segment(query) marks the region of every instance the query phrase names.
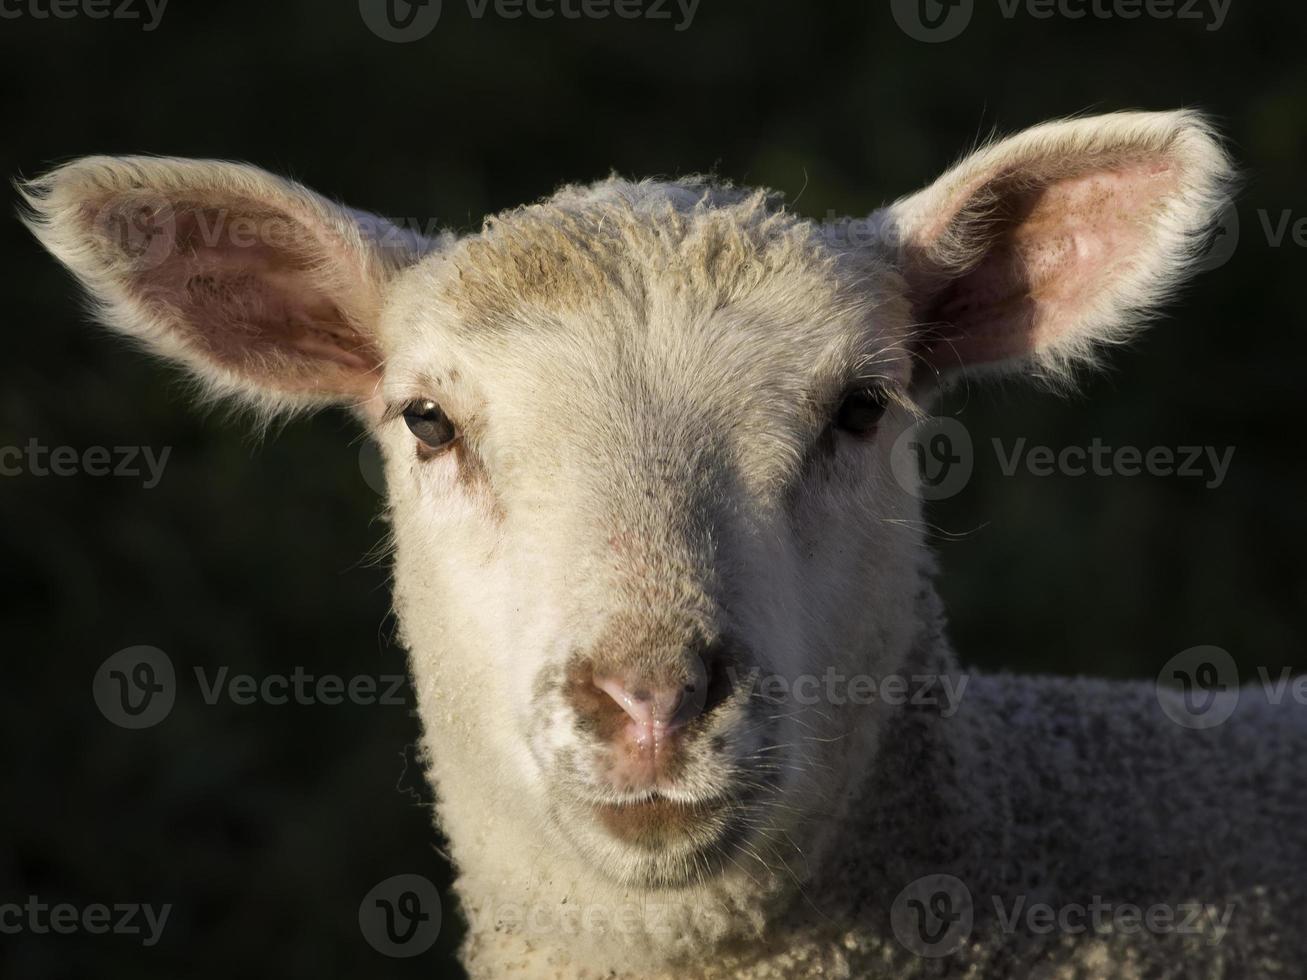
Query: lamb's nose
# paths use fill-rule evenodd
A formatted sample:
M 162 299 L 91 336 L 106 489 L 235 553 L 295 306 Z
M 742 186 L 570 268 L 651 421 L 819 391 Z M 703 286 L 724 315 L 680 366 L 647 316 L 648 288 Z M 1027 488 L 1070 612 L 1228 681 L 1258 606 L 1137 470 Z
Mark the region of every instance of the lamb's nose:
M 578 732 L 593 742 L 599 777 L 621 790 L 647 789 L 675 779 L 687 745 L 708 731 L 718 710 L 733 697 L 734 685 L 725 642 L 692 645 L 679 651 L 646 651 L 646 656 L 607 657 L 597 662 L 577 657 L 567 668 L 564 693 L 575 713 Z
M 617 657 L 605 649 L 605 656 L 573 659 L 565 671 L 564 696 L 575 714 L 576 732 L 591 745 L 600 776 L 619 789 L 645 789 L 675 778 L 687 746 L 710 731 L 719 711 L 734 695 L 735 648 L 723 640 L 710 643 L 694 643 L 677 650 L 648 648 Z
M 637 744 L 657 743 L 695 718 L 703 710 L 703 698 L 695 696 L 705 688 L 701 681 L 692 680 L 686 683 L 658 684 L 639 677 L 620 678 L 608 676 L 596 676 L 593 683 L 624 711 L 633 724 L 632 734 Z

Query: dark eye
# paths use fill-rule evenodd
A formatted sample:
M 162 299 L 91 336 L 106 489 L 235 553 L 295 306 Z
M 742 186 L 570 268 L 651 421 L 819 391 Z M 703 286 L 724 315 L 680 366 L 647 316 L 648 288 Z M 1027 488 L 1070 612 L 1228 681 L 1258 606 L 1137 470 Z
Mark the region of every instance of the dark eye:
M 886 409 L 888 402 L 887 394 L 880 388 L 873 387 L 852 391 L 846 394 L 837 411 L 834 420 L 835 427 L 854 436 L 868 436 L 873 434 Z
M 437 404 L 430 400 L 420 400 L 411 403 L 404 409 L 403 416 L 408 427 L 424 448 L 432 450 L 441 448 L 454 440 L 457 434 L 457 430 L 453 423 Z

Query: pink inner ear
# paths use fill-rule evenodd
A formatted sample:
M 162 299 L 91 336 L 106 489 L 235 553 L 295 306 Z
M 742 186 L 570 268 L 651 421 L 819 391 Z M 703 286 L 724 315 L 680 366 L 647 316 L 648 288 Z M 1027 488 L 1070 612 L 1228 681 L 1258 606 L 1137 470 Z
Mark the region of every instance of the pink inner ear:
M 956 234 L 981 238 L 984 257 L 972 268 L 947 284 L 916 312 L 922 321 L 940 325 L 922 351 L 939 368 L 1009 359 L 1053 346 L 1076 326 L 1117 274 L 1139 260 L 1174 176 L 1167 165 L 1135 163 L 1101 169 L 1023 189 L 996 187 L 999 204 L 995 212 L 968 221 L 978 227 L 951 230 Z
M 234 216 L 230 210 L 177 206 L 171 217 L 173 245 L 162 262 L 138 272 L 136 281 L 142 300 L 168 309 L 188 333 L 186 340 L 229 368 L 273 386 L 290 391 L 368 393 L 374 388 L 381 357 L 371 342 L 352 325 L 338 302 L 313 272 L 326 258 L 312 251 L 320 246 L 307 228 L 291 224 L 285 216 L 252 212 Z

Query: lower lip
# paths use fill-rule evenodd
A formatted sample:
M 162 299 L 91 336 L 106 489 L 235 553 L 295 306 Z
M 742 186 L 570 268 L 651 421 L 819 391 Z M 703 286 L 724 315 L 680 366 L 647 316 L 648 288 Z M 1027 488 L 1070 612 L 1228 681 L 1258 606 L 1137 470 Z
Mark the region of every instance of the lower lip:
M 637 846 L 656 847 L 676 839 L 682 839 L 694 831 L 705 831 L 718 823 L 713 819 L 723 808 L 723 802 L 699 803 L 685 803 L 663 798 L 623 804 L 596 804 L 593 811 L 607 831 L 618 839 Z

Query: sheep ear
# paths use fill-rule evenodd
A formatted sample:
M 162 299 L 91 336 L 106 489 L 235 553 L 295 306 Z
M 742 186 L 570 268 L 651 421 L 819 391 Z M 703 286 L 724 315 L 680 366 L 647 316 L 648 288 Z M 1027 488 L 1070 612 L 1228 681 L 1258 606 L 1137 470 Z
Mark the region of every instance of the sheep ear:
M 274 410 L 337 402 L 365 402 L 376 389 L 382 358 L 375 331 L 385 285 L 394 272 L 418 258 L 431 244 L 372 217 L 346 210 L 300 186 L 245 165 L 180 159 L 91 157 L 75 161 L 19 188 L 30 210 L 23 218 L 38 238 L 87 287 L 102 320 L 192 371 L 214 395 L 233 395 Z
M 1022 369 L 1053 380 L 1066 378 L 1079 363 L 1092 362 L 1099 346 L 1122 340 L 1193 271 L 1209 227 L 1226 200 L 1233 169 L 1207 122 L 1190 112 L 1117 114 L 1042 125 L 974 153 L 930 187 L 879 212 L 872 219 L 897 252 L 896 261 L 906 281 L 915 324 L 920 325 L 915 346 L 923 372 L 933 376 L 964 368 Z

